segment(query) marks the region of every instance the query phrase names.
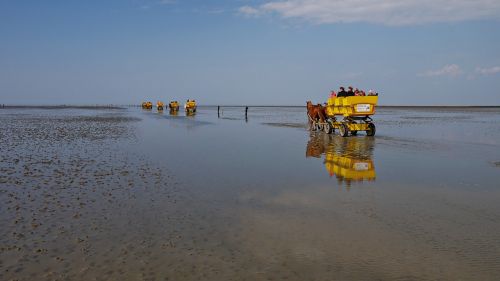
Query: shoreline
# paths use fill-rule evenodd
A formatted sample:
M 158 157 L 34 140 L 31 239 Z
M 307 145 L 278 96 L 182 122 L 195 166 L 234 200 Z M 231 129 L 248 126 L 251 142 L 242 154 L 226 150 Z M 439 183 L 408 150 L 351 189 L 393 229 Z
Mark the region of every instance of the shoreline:
M 140 107 L 140 105 L 0 105 L 0 109 L 125 109 L 131 107 Z M 399 108 L 406 109 L 404 108 L 413 109 L 439 109 L 443 108 L 448 109 L 500 109 L 500 105 L 377 105 L 378 108 Z M 304 105 L 199 105 L 198 108 L 216 108 L 219 106 L 222 108 L 243 108 L 247 107 L 252 108 L 300 108 L 307 107 Z
M 126 107 L 113 105 L 81 105 L 83 106 L 75 105 L 0 105 L 0 109 L 126 109 Z

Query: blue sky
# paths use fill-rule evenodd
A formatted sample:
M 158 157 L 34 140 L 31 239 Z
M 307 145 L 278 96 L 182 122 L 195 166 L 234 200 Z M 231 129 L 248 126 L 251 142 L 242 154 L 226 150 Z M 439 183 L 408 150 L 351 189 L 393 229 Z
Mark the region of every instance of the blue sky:
M 500 105 L 500 1 L 496 0 L 354 0 L 264 0 L 260 1 L 230 0 L 202 1 L 176 0 L 42 1 L 0 0 L 0 103 L 13 104 L 135 104 L 145 100 L 197 99 L 200 104 L 301 105 L 308 99 L 318 102 L 324 101 L 332 89 L 350 85 L 367 90 L 373 89 L 381 93 L 380 103 L 387 105 Z

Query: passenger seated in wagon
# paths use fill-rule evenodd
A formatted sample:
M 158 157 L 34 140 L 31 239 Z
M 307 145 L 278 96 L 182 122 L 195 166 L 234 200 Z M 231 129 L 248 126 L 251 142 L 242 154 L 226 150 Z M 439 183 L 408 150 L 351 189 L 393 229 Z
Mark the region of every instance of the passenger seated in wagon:
M 347 96 L 347 92 L 346 92 L 344 87 L 340 87 L 339 89 L 340 89 L 337 95 L 337 97 L 345 97 Z
M 353 87 L 351 86 L 348 87 L 347 96 L 354 96 L 355 95 L 353 89 Z

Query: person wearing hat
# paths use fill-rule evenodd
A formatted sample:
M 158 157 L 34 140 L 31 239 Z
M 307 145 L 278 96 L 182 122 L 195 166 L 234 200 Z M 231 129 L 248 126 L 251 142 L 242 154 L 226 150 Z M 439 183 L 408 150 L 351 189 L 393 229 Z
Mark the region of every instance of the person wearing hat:
M 337 92 L 337 97 L 345 97 L 347 96 L 347 92 L 345 91 L 344 87 L 340 87 L 339 89 L 340 89 L 338 93 Z
M 351 86 L 348 87 L 347 96 L 354 96 L 355 94 L 353 90 L 353 87 Z

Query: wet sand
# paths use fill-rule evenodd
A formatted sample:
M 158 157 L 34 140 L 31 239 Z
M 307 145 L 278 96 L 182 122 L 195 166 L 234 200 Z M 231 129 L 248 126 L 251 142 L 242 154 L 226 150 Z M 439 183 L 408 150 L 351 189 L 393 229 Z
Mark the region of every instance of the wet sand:
M 362 136 L 347 138 L 308 131 L 303 108 L 250 108 L 247 121 L 239 109 L 227 110 L 217 119 L 216 109 L 206 108 L 190 118 L 136 109 L 90 110 L 83 109 L 41 110 L 32 108 L 19 110 L 9 109 L 0 112 L 0 138 L 2 142 L 0 167 L 0 280 L 412 280 L 496 280 L 500 273 L 500 209 L 498 133 L 500 113 L 488 109 L 451 111 L 392 109 L 381 110 L 377 116 L 378 134 L 374 139 Z
M 125 145 L 135 142 L 134 126 L 140 119 L 119 113 L 100 112 L 86 115 L 73 111 L 62 113 L 27 111 L 2 115 L 1 125 L 2 153 L 0 161 L 0 200 L 1 204 L 0 229 L 0 280 L 131 280 L 146 279 L 158 272 L 150 264 L 158 250 L 174 252 L 175 247 L 182 239 L 179 233 L 185 225 L 186 214 L 175 206 L 183 195 L 178 192 L 179 186 L 162 168 L 150 165 L 145 157 L 128 151 Z

